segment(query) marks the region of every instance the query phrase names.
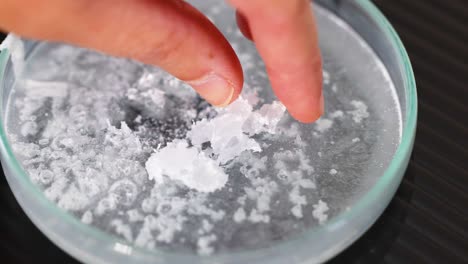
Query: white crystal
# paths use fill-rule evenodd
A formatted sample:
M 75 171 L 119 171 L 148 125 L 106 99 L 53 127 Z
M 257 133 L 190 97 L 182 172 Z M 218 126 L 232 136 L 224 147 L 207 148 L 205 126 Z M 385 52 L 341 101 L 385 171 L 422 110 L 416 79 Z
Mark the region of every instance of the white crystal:
M 146 163 L 146 168 L 150 179 L 154 179 L 158 185 L 165 182 L 166 178 L 164 176 L 172 180 L 180 181 L 188 187 L 203 192 L 211 192 L 223 187 L 227 181 L 228 177 L 222 168 L 213 160 L 209 158 L 202 152 L 193 147 L 189 147 L 187 142 L 182 140 L 176 140 L 165 147 L 153 153 Z
M 321 200 L 319 200 L 317 204 L 313 205 L 313 209 L 314 207 L 312 214 L 314 218 L 318 220 L 320 224 L 322 224 L 328 219 L 328 215 L 326 213 L 329 209 L 327 203 L 326 203 Z

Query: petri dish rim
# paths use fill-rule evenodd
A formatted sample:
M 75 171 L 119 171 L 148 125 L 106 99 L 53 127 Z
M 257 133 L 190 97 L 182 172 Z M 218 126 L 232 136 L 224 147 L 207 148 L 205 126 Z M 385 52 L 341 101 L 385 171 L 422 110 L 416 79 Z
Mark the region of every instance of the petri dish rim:
M 33 183 L 16 158 L 10 145 L 4 125 L 3 112 L 0 116 L 0 150 L 3 161 L 7 163 L 2 165 L 11 169 L 15 177 L 28 193 L 36 198 L 39 203 L 52 213 L 68 223 L 79 232 L 83 232 L 91 238 L 106 244 L 112 249 L 114 244 L 129 245 L 132 249 L 131 256 L 138 256 L 144 259 L 152 257 L 173 258 L 180 259 L 189 257 L 192 262 L 205 260 L 221 261 L 238 257 L 252 257 L 264 255 L 271 250 L 276 250 L 288 252 L 288 248 L 294 248 L 296 242 L 302 237 L 318 236 L 329 228 L 344 221 L 358 217 L 375 202 L 380 193 L 388 187 L 391 183 L 400 182 L 402 173 L 406 166 L 413 144 L 416 129 L 417 111 L 417 98 L 416 85 L 412 68 L 408 55 L 398 35 L 386 18 L 370 0 L 354 0 L 358 5 L 374 20 L 399 54 L 399 64 L 404 70 L 403 75 L 406 109 L 406 114 L 401 141 L 389 165 L 383 174 L 369 191 L 356 201 L 350 210 L 341 213 L 328 221 L 325 225 L 311 228 L 305 231 L 289 240 L 283 241 L 266 248 L 257 249 L 252 251 L 242 251 L 216 254 L 210 257 L 203 257 L 191 254 L 175 253 L 159 250 L 149 250 L 132 246 L 123 240 L 91 226 L 84 224 L 75 217 L 61 209 L 45 197 L 40 189 Z M 9 49 L 0 50 L 0 83 L 3 83 L 6 65 L 10 55 Z M 338 253 L 338 252 L 325 256 L 329 258 Z M 81 257 L 93 260 L 90 255 Z M 359 237 L 364 231 L 354 237 Z M 2 100 L 3 93 L 0 96 Z

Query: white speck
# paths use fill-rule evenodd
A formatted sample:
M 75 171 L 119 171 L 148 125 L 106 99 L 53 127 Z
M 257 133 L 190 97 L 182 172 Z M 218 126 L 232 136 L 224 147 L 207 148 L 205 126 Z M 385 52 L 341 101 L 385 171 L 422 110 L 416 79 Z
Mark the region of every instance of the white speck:
M 334 119 L 335 118 L 340 118 L 344 116 L 344 115 L 343 111 L 339 110 L 337 110 L 333 112 L 330 115 L 330 117 Z
M 49 144 L 50 141 L 48 140 L 50 139 L 44 138 L 42 139 L 41 139 L 38 141 L 39 145 L 44 146 L 48 144 Z
M 332 175 L 336 175 L 337 174 L 337 170 L 336 169 L 332 169 L 328 172 Z
M 246 218 L 246 214 L 243 208 L 241 207 L 237 209 L 233 216 L 234 221 L 238 223 L 243 222 Z
M 144 216 L 136 209 L 132 209 L 127 211 L 128 219 L 129 222 L 135 222 L 142 221 L 144 220 Z
M 319 200 L 317 204 L 313 205 L 313 209 L 314 207 L 312 214 L 314 218 L 318 220 L 320 224 L 322 224 L 328 219 L 328 215 L 326 213 L 329 209 L 326 203 L 321 200 Z
M 365 104 L 361 101 L 356 100 L 352 100 L 351 103 L 355 109 L 356 110 L 348 111 L 348 113 L 352 115 L 353 121 L 357 123 L 361 123 L 363 119 L 365 119 L 369 117 L 368 108 L 366 104 Z
M 256 209 L 252 209 L 252 210 L 248 218 L 248 220 L 254 223 L 264 222 L 265 223 L 269 223 L 270 219 L 269 215 L 260 213 Z
M 360 138 L 353 138 L 352 141 L 354 143 L 361 141 L 360 140 Z
M 334 122 L 332 120 L 325 118 L 321 118 L 315 122 L 315 128 L 320 132 L 325 132 L 332 127 Z
M 86 224 L 91 224 L 93 220 L 93 217 L 92 212 L 88 211 L 87 211 L 82 215 L 81 220 L 82 222 Z
M 139 115 L 134 119 L 134 122 L 139 123 L 141 123 L 142 119 L 142 117 L 143 116 Z
M 203 255 L 205 256 L 210 255 L 214 252 L 214 248 L 211 245 L 213 242 L 217 240 L 217 239 L 216 235 L 212 234 L 208 236 L 199 237 L 197 242 L 198 250 L 198 254 Z
M 330 76 L 328 72 L 324 70 L 322 71 L 323 83 L 327 85 L 330 83 Z
M 129 225 L 122 223 L 124 222 L 120 219 L 115 219 L 110 222 L 110 225 L 115 228 L 115 232 L 118 234 L 123 236 L 128 242 L 132 242 L 133 241 L 133 237 L 131 229 Z
M 36 122 L 28 121 L 29 122 L 25 122 L 21 127 L 21 135 L 25 137 L 30 135 L 34 135 L 38 132 L 38 128 Z
M 131 255 L 132 251 L 132 247 L 117 242 L 114 246 L 114 250 L 122 254 L 127 255 Z
M 338 92 L 337 91 L 337 85 L 334 83 L 331 88 L 334 93 Z

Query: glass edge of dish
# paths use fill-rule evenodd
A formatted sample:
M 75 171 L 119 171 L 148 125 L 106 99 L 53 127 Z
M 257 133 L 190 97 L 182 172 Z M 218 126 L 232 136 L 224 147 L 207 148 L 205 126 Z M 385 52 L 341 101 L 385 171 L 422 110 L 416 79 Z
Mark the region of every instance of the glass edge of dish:
M 191 254 L 176 253 L 160 250 L 150 250 L 134 246 L 126 241 L 115 236 L 83 223 L 78 219 L 67 212 L 61 209 L 55 204 L 47 199 L 36 185 L 30 181 L 29 177 L 15 157 L 11 148 L 4 125 L 3 116 L 0 116 L 0 129 L 1 151 L 3 155 L 2 159 L 7 161 L 8 164 L 2 165 L 12 169 L 14 173 L 20 175 L 19 180 L 27 188 L 39 196 L 39 202 L 55 213 L 61 218 L 70 223 L 80 231 L 86 232 L 94 238 L 108 244 L 110 250 L 116 243 L 127 245 L 134 249 L 133 253 L 145 255 L 183 257 L 198 257 L 204 259 L 212 258 L 221 260 L 222 258 L 253 254 L 258 255 L 263 251 L 278 248 L 285 248 L 290 244 L 304 236 L 308 237 L 316 233 L 320 233 L 344 220 L 353 218 L 362 213 L 375 199 L 379 194 L 393 179 L 405 165 L 412 149 L 416 129 L 417 111 L 417 100 L 416 85 L 412 68 L 408 55 L 400 38 L 390 23 L 376 6 L 370 0 L 357 0 L 355 1 L 365 9 L 384 31 L 383 33 L 392 41 L 392 45 L 398 49 L 399 55 L 399 61 L 406 72 L 402 72 L 404 79 L 406 102 L 406 119 L 403 125 L 403 132 L 401 141 L 390 163 L 384 173 L 365 195 L 359 198 L 350 210 L 341 213 L 328 221 L 325 225 L 311 228 L 291 240 L 278 243 L 266 248 L 262 248 L 251 251 L 235 251 L 228 253 L 219 253 L 207 258 Z M 10 54 L 7 48 L 0 51 L 0 81 L 3 80 L 6 65 Z M 402 177 L 399 178 L 398 184 L 399 186 Z

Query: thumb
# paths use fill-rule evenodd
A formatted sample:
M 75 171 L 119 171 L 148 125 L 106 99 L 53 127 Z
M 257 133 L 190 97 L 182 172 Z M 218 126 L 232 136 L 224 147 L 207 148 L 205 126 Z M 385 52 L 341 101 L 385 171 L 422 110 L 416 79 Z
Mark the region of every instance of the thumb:
M 33 5 L 27 0 L 0 0 L 0 28 L 31 38 L 70 43 L 101 51 L 112 55 L 133 58 L 149 64 L 156 65 L 191 85 L 201 96 L 214 105 L 226 105 L 236 99 L 242 89 L 243 79 L 241 66 L 232 48 L 224 37 L 209 20 L 194 8 L 182 0 L 138 0 L 130 1 L 98 0 L 37 0 Z

